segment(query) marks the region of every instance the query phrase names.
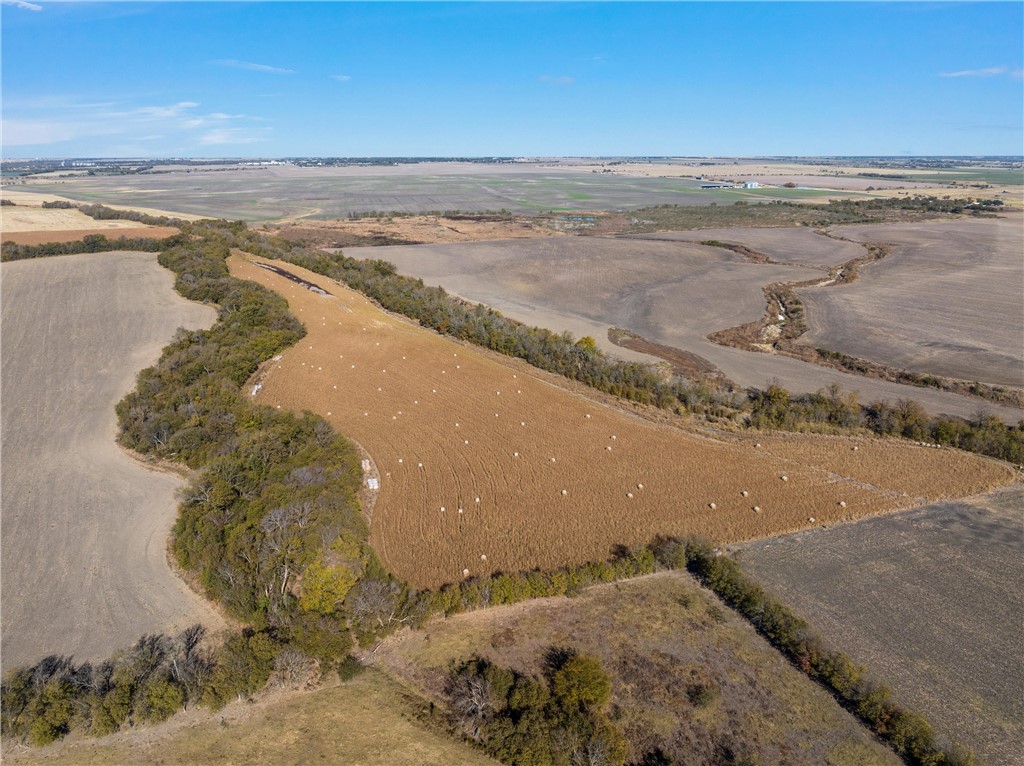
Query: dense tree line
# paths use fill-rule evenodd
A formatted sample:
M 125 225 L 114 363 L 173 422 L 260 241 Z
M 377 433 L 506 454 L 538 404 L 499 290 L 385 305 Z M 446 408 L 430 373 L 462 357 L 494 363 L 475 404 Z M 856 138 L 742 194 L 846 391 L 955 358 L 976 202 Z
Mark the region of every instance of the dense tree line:
M 262 361 L 296 342 L 305 332 L 282 298 L 258 285 L 229 277 L 225 260 L 230 251 L 216 240 L 219 224 L 188 224 L 185 241 L 160 254 L 160 262 L 177 274 L 176 287 L 186 297 L 218 304 L 218 321 L 210 330 L 180 331 L 156 365 L 139 373 L 135 390 L 117 405 L 121 444 L 147 456 L 182 462 L 196 471 L 183 493 L 172 544 L 181 565 L 196 573 L 205 592 L 250 626 L 213 653 L 196 650 L 197 637 L 185 657 L 177 648 L 187 637 L 146 637 L 132 650 L 98 666 L 74 664 L 70 658 L 48 658 L 35 666 L 6 673 L 3 683 L 3 735 L 43 744 L 76 729 L 99 735 L 127 725 L 159 719 L 196 701 L 216 708 L 236 696 L 248 696 L 264 686 L 275 669 L 314 668 L 323 674 L 337 668 L 352 646 L 349 614 L 357 612 L 366 582 L 375 576 L 391 584 L 366 544 L 368 531 L 356 495 L 362 477 L 355 450 L 320 418 L 307 413 L 298 416 L 248 402 L 239 388 Z M 186 667 L 195 669 L 195 677 L 184 675 Z
M 378 260 L 360 260 L 280 245 L 275 241 L 263 246 L 250 242 L 266 257 L 282 259 L 342 282 L 376 300 L 382 307 L 409 317 L 434 330 L 524 360 L 537 367 L 583 382 L 597 389 L 633 401 L 701 415 L 715 421 L 728 420 L 761 429 L 851 431 L 867 429 L 881 436 L 896 436 L 955 447 L 1019 464 L 1024 463 L 1024 420 L 1013 426 L 988 415 L 969 421 L 947 416 L 929 417 L 918 403 L 906 400 L 891 406 L 881 401 L 860 406 L 854 394 L 845 394 L 837 387 L 796 397 L 778 385 L 736 393 L 712 390 L 702 384 L 679 377 L 668 378 L 652 365 L 614 361 L 590 344 L 574 340 L 568 333 L 558 334 L 508 319 L 493 309 L 448 295 L 441 287 L 426 287 L 422 281 L 397 274 L 392 264 Z
M 144 238 L 129 238 L 125 237 L 111 238 L 98 234 L 89 234 L 78 240 L 66 242 L 55 242 L 32 245 L 17 244 L 11 241 L 4 242 L 0 251 L 0 262 L 8 262 L 18 260 L 62 255 L 116 251 L 128 251 L 159 252 L 180 243 L 183 239 L 178 234 L 164 239 Z
M 162 721 L 182 708 L 200 702 L 214 665 L 213 655 L 199 646 L 204 632 L 200 626 L 194 626 L 175 636 L 151 635 L 140 638 L 133 647 L 120 652 L 105 662 L 76 664 L 71 657 L 50 656 L 30 667 L 15 669 L 5 675 L 2 691 L 2 720 L 4 737 L 27 738 L 32 744 L 45 745 L 75 730 L 97 736 L 112 733 L 123 725 Z
M 158 364 L 139 373 L 136 389 L 117 405 L 122 445 L 148 456 L 181 461 L 198 471 L 184 493 L 172 544 L 182 566 L 197 573 L 206 592 L 255 629 L 271 631 L 278 640 L 300 648 L 328 667 L 346 653 L 350 645 L 344 600 L 372 557 L 366 544 L 368 532 L 356 496 L 361 477 L 356 451 L 322 419 L 309 413 L 298 416 L 248 402 L 239 389 L 261 362 L 296 342 L 305 333 L 281 297 L 255 284 L 229 277 L 225 261 L 229 249 L 217 243 L 194 241 L 162 253 L 159 262 L 177 274 L 176 288 L 186 297 L 219 305 L 219 320 L 210 330 L 184 331 L 165 350 Z M 209 227 L 194 226 L 191 234 L 203 234 Z
M 749 425 L 759 429 L 792 431 L 828 429 L 837 432 L 865 429 L 882 436 L 891 436 L 952 447 L 1004 460 L 1018 465 L 1024 463 L 1024 419 L 1015 425 L 1008 425 L 995 416 L 984 414 L 982 409 L 971 421 L 951 416 L 931 417 L 917 401 L 901 399 L 892 404 L 878 401 L 863 406 L 859 404 L 855 394 L 845 394 L 837 385 L 815 393 L 793 396 L 782 386 L 769 385 L 765 390 L 752 389 L 748 390 Z
M 95 220 L 127 220 L 151 226 L 178 226 L 184 222 L 182 219 L 160 215 L 153 215 L 132 210 L 124 210 L 111 208 L 101 204 L 90 204 L 61 200 L 54 201 L 44 201 L 41 207 L 55 209 L 76 209 Z

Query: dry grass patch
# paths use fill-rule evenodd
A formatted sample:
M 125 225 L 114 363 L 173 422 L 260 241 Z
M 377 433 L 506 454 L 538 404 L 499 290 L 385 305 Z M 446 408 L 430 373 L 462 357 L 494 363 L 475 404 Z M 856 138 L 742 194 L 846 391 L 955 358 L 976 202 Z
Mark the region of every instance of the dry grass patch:
M 426 705 L 380 672 L 370 670 L 344 685 L 308 693 L 291 693 L 256 704 L 236 703 L 215 714 L 198 709 L 178 715 L 162 725 L 122 732 L 98 741 L 72 736 L 52 747 L 38 750 L 4 753 L 4 760 L 14 764 L 73 764 L 77 766 L 107 766 L 111 764 L 173 764 L 177 766 L 229 766 L 247 764 L 358 764 L 362 766 L 390 766 L 394 764 L 486 766 L 497 762 L 419 722 Z
M 5 206 L 0 213 L 0 229 L 3 233 L 3 240 L 7 240 L 10 234 L 21 232 L 57 232 L 81 230 L 92 230 L 85 233 L 103 233 L 115 229 L 135 229 L 142 228 L 138 223 L 122 220 L 112 220 L 98 221 L 75 209 L 10 206 Z
M 237 256 L 228 261 L 233 274 L 278 290 L 307 327 L 309 335 L 262 371 L 257 401 L 291 409 L 316 411 L 372 454 L 381 485 L 371 525 L 371 542 L 393 573 L 416 586 L 434 586 L 470 575 L 553 567 L 607 558 L 613 546 L 645 543 L 658 534 L 697 534 L 723 541 L 740 541 L 807 527 L 810 518 L 825 522 L 881 513 L 947 495 L 966 495 L 1012 480 L 1012 472 L 999 464 L 962 453 L 898 445 L 879 453 L 866 475 L 841 470 L 851 442 L 791 436 L 793 443 L 806 442 L 815 459 L 802 461 L 755 447 L 752 441 L 684 431 L 674 426 L 655 424 L 563 389 L 544 373 L 454 342 L 380 310 L 361 295 L 316 274 L 288 265 L 286 269 L 330 292 L 321 296 Z M 923 473 L 923 490 L 905 494 L 899 476 L 912 470 Z M 935 489 L 927 488 L 928 476 L 936 479 Z
M 628 763 L 659 762 L 649 757 L 659 750 L 673 762 L 704 766 L 726 763 L 725 751 L 750 757 L 749 763 L 804 765 L 839 764 L 885 766 L 899 762 L 823 691 L 789 664 L 744 622 L 684 573 L 672 572 L 591 588 L 575 599 L 550 598 L 460 615 L 431 623 L 423 631 L 406 631 L 387 640 L 374 654 L 375 662 L 442 703 L 445 676 L 449 668 L 475 655 L 528 675 L 542 675 L 546 652 L 555 646 L 598 656 L 613 680 L 612 716 L 629 739 Z

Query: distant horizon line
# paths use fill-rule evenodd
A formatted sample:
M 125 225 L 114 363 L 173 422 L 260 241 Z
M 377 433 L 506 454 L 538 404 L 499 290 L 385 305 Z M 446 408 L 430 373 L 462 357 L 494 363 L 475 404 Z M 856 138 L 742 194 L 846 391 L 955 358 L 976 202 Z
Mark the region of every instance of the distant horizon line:
M 672 160 L 676 161 L 726 159 L 734 160 L 839 159 L 876 159 L 893 160 L 934 159 L 993 160 L 1024 161 L 1024 155 L 936 154 L 909 155 L 873 154 L 765 154 L 751 155 L 729 154 L 694 155 L 617 154 L 605 155 L 361 155 L 341 155 L 312 154 L 304 155 L 198 156 L 171 155 L 149 156 L 83 155 L 5 157 L 2 162 L 113 161 L 127 161 L 150 162 L 161 160 L 186 161 L 279 162 L 299 160 L 399 161 L 403 160 L 434 161 L 497 161 L 522 162 L 552 160 Z

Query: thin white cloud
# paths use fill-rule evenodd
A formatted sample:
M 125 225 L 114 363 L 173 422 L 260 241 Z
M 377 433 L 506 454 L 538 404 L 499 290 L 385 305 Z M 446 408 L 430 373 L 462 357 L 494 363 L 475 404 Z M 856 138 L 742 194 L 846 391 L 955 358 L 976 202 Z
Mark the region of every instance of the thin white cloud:
M 352 77 L 348 75 L 340 74 L 335 75 L 331 75 L 331 79 L 338 81 L 343 83 L 351 81 Z
M 230 59 L 214 60 L 212 63 L 232 68 L 276 74 L 294 74 L 295 70 L 256 63 Z
M 105 103 L 83 104 L 73 112 L 64 107 L 66 99 L 57 96 L 39 100 L 42 107 L 9 109 L 6 103 L 2 126 L 4 146 L 54 145 L 81 139 L 95 140 L 101 137 L 118 137 L 116 146 L 139 146 L 154 140 L 181 141 L 203 145 L 243 144 L 263 140 L 269 128 L 243 127 L 248 124 L 263 122 L 261 118 L 221 111 L 198 113 L 199 101 L 180 101 L 175 103 L 134 105 Z
M 568 76 L 559 76 L 543 75 L 538 78 L 541 82 L 550 84 L 563 85 L 571 85 L 575 83 L 575 78 Z
M 1009 70 L 1004 66 L 996 66 L 987 68 L 940 73 L 940 77 L 954 78 L 961 77 L 991 77 L 1006 74 Z
M 254 143 L 269 140 L 262 132 L 256 132 L 243 128 L 218 128 L 207 132 L 199 138 L 199 144 L 204 146 L 234 144 L 245 144 Z
M 2 124 L 3 146 L 18 146 L 51 144 L 72 139 L 80 133 L 78 126 L 72 124 L 53 121 L 9 119 L 4 118 Z
M 43 7 L 39 5 L 21 0 L 0 0 L 0 4 L 7 5 L 30 11 L 42 11 Z
M 166 106 L 150 106 L 140 107 L 124 114 L 137 116 L 144 119 L 169 119 L 182 116 L 186 111 L 199 106 L 199 102 L 184 101 Z

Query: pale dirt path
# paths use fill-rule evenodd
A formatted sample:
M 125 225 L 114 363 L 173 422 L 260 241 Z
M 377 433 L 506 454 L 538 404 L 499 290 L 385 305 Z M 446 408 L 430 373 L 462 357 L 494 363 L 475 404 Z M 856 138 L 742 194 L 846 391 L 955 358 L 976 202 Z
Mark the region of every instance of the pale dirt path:
M 135 641 L 142 633 L 181 628 L 198 621 L 218 630 L 222 622 L 215 612 L 170 571 L 166 556 L 166 541 L 176 513 L 175 490 L 183 484 L 178 477 L 145 469 L 115 444 L 115 404 L 132 387 L 138 370 L 154 362 L 179 325 L 196 328 L 213 324 L 213 309 L 184 300 L 172 291 L 173 276 L 157 264 L 155 254 L 104 253 L 11 262 L 0 268 L 2 299 L 2 482 L 0 505 L 2 512 L 2 666 L 6 667 L 34 661 L 50 653 L 72 654 L 79 660 L 101 658 Z

